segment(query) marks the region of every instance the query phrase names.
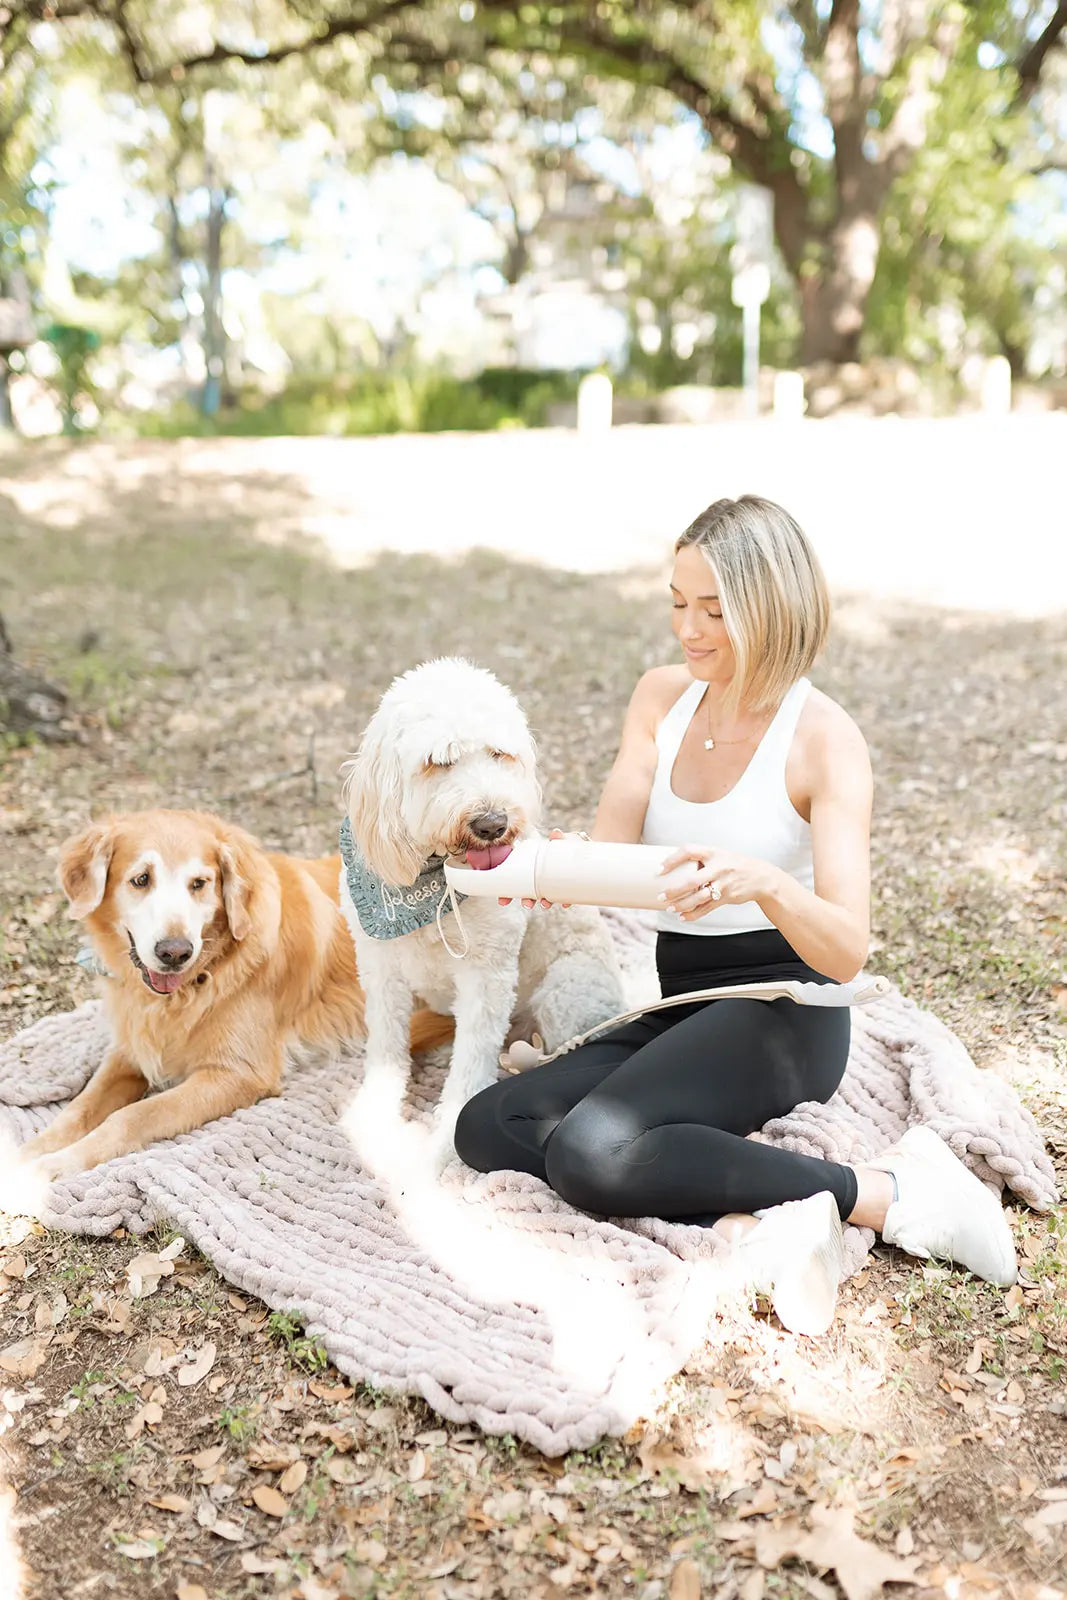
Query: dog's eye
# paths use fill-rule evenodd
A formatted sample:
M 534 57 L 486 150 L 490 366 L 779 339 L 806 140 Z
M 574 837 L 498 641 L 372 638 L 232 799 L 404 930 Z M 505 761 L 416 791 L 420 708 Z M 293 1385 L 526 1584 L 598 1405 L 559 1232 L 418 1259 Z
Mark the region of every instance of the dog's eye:
M 195 892 L 204 888 L 207 883 L 207 879 L 202 877 L 197 877 L 190 881 L 189 886 L 190 891 Z
M 488 752 L 493 760 L 512 762 L 518 758 L 508 752 L 497 749 L 493 749 Z
M 151 880 L 149 871 L 144 871 L 129 880 L 130 885 L 138 889 L 146 889 L 149 885 Z
M 454 760 L 436 760 L 428 757 L 424 763 L 424 769 L 427 773 L 449 769 L 456 764 Z

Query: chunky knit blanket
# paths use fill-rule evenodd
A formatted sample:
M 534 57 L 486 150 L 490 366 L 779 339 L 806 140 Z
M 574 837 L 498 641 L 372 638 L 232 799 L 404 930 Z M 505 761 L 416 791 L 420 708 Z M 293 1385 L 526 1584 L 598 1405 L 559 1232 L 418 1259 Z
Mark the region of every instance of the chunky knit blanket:
M 386 1388 L 422 1395 L 440 1415 L 528 1441 L 549 1455 L 591 1446 L 601 1436 L 620 1434 L 654 1407 L 657 1390 L 705 1339 L 726 1279 L 717 1238 L 706 1230 L 652 1219 L 598 1220 L 572 1210 L 536 1179 L 512 1172 L 480 1177 L 454 1161 L 439 1181 L 419 1158 L 419 1141 L 445 1075 L 443 1055 L 416 1069 L 396 1161 L 384 1150 L 374 1172 L 359 1164 L 342 1115 L 360 1079 L 361 1050 L 341 1054 L 293 1061 L 284 1094 L 176 1139 L 53 1185 L 41 1216 L 51 1226 L 100 1237 L 120 1225 L 139 1233 L 164 1218 L 200 1249 L 230 1282 L 276 1309 L 296 1310 L 344 1374 Z M 794 1150 L 846 1162 L 872 1158 L 912 1123 L 929 1123 L 984 1180 L 1045 1211 L 1056 1199 L 1053 1171 L 1032 1118 L 1006 1083 L 976 1069 L 958 1039 L 896 990 L 853 1018 L 853 1047 L 844 1083 L 829 1105 L 803 1105 L 756 1136 Z M 68 1014 L 47 1017 L 0 1047 L 0 1166 L 10 1168 L 10 1147 L 39 1130 L 81 1087 L 102 1057 L 108 1039 L 102 1008 L 93 1001 Z M 608 916 L 634 1003 L 655 993 L 651 928 L 640 914 Z M 852 1270 L 865 1259 L 872 1235 L 846 1230 Z

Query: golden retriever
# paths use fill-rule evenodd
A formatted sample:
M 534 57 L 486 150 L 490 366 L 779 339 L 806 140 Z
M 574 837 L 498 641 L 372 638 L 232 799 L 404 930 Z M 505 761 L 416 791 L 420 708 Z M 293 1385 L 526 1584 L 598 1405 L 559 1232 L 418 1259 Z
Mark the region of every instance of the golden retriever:
M 338 907 L 340 857 L 306 860 L 265 852 L 254 838 L 207 812 L 160 810 L 116 815 L 93 824 L 64 844 L 58 875 L 73 918 L 84 920 L 96 955 L 108 975 L 102 987 L 113 1030 L 112 1047 L 86 1087 L 46 1130 L 23 1147 L 22 1156 L 44 1179 L 67 1175 L 182 1133 L 281 1091 L 286 1042 L 330 1044 L 364 1034 L 364 1003 L 350 935 Z M 422 1009 L 411 1018 L 412 1049 L 426 1049 L 452 1036 L 453 1020 Z M 145 1100 L 146 1090 L 170 1084 Z

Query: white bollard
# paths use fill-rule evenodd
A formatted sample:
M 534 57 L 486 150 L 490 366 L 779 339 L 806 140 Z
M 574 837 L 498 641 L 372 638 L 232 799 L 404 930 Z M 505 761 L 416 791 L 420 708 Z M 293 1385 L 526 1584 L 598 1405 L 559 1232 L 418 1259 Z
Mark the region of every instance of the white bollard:
M 590 435 L 608 432 L 612 426 L 613 388 L 611 380 L 606 374 L 593 372 L 583 377 L 579 384 L 577 398 L 577 429 L 579 434 Z
M 1004 356 L 994 356 L 986 362 L 981 382 L 980 401 L 982 413 L 990 415 L 1005 415 L 1011 412 L 1012 396 L 1012 380 L 1010 364 Z
M 775 373 L 773 387 L 773 414 L 776 419 L 789 421 L 803 418 L 805 411 L 804 380 L 802 373 L 797 371 L 779 371 Z

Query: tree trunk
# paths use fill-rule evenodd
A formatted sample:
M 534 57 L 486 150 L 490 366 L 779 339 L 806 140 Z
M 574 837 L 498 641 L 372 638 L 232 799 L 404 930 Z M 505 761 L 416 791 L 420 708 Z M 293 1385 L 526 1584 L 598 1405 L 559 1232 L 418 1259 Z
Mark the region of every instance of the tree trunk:
M 0 433 L 10 433 L 16 431 L 14 415 L 11 404 L 9 387 L 10 371 L 7 355 L 0 351 Z
M 873 211 L 861 210 L 839 220 L 828 233 L 819 270 L 804 277 L 800 284 L 803 323 L 802 364 L 809 365 L 821 362 L 841 364 L 858 360 L 868 301 L 878 262 L 879 232 L 877 219 Z
M 21 738 L 30 735 L 49 741 L 61 741 L 73 737 L 73 728 L 68 718 L 69 704 L 66 692 L 15 662 L 2 616 L 0 616 L 0 730 L 12 732 Z
M 222 321 L 221 288 L 222 256 L 222 236 L 228 196 L 226 190 L 217 185 L 214 162 L 209 154 L 205 161 L 205 180 L 209 206 L 207 224 L 203 326 L 203 344 L 206 373 L 200 409 L 205 416 L 214 416 L 219 408 L 225 364 L 225 332 Z

